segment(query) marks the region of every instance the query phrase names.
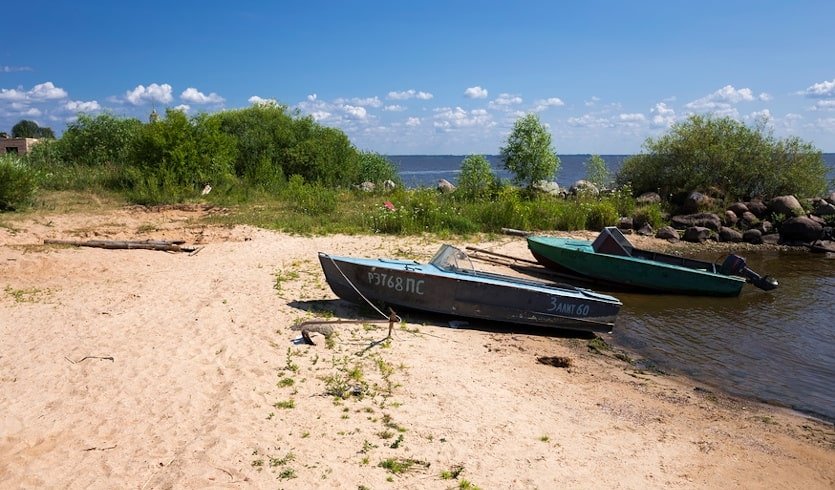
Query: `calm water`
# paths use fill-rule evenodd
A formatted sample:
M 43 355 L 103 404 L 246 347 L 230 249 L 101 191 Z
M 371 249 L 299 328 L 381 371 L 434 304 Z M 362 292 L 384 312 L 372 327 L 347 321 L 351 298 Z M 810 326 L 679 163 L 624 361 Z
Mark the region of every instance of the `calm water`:
M 615 293 L 625 304 L 613 334 L 615 342 L 655 362 L 661 370 L 685 373 L 698 380 L 727 392 L 789 407 L 835 421 L 835 255 L 800 252 L 765 252 L 746 256 L 750 267 L 761 274 L 768 274 L 778 279 L 781 287 L 767 293 L 747 284 L 737 298 L 710 298 L 664 295 L 643 295 Z M 712 261 L 718 257 L 701 257 Z
M 614 342 L 654 362 L 662 370 L 687 374 L 700 382 L 726 392 L 800 410 L 835 422 L 835 256 L 800 252 L 747 253 L 746 257 L 752 269 L 762 274 L 768 274 L 780 280 L 780 288 L 767 293 L 747 284 L 739 298 L 709 298 L 663 295 L 642 295 L 614 293 L 625 304 L 612 336 Z M 441 177 L 455 183 L 463 156 L 389 156 L 399 167 L 404 182 L 409 187 L 434 186 Z M 556 180 L 564 187 L 585 176 L 584 163 L 590 155 L 560 155 L 562 165 Z M 615 171 L 628 155 L 601 155 L 611 171 Z M 503 169 L 498 156 L 487 156 L 500 177 L 510 177 Z M 829 179 L 835 179 L 835 154 L 824 154 L 830 170 Z M 720 257 L 700 257 L 714 261 Z

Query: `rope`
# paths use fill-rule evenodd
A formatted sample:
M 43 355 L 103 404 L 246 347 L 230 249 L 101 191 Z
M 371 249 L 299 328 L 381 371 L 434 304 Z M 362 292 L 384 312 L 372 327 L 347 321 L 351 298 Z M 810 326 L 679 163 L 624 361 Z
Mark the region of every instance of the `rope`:
M 364 300 L 376 311 L 384 318 L 388 319 L 390 317 L 384 313 L 375 305 L 359 291 L 359 290 L 350 280 L 337 264 L 334 260 L 332 256 L 328 255 L 328 257 L 334 266 L 346 281 L 360 297 Z M 398 323 L 402 322 L 402 320 L 399 316 L 395 314 Z

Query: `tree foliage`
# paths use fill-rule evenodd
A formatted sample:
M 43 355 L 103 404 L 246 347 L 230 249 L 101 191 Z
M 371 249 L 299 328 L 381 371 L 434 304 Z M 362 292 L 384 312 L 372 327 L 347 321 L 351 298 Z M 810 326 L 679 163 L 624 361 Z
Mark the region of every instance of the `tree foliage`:
M 12 137 L 19 138 L 45 138 L 54 139 L 55 135 L 52 129 L 48 127 L 40 127 L 36 122 L 29 120 L 21 120 L 12 127 Z
M 593 155 L 584 162 L 586 173 L 585 179 L 602 189 L 608 185 L 610 181 L 610 175 L 606 163 L 600 155 Z
M 360 152 L 359 157 L 360 161 L 359 174 L 359 180 L 372 182 L 376 184 L 380 184 L 390 179 L 394 184 L 402 185 L 402 183 L 396 167 L 393 163 L 384 156 L 374 152 Z
M 820 150 L 796 137 L 779 140 L 767 129 L 765 120 L 759 120 L 754 127 L 749 127 L 729 117 L 716 118 L 711 116 L 693 115 L 685 121 L 674 125 L 668 133 L 656 139 L 648 138 L 643 145 L 643 152 L 627 159 L 618 173 L 617 183 L 631 183 L 636 194 L 655 190 L 665 196 L 697 190 L 705 191 L 716 189 L 729 199 L 746 199 L 757 196 L 768 197 L 786 194 L 801 196 L 820 195 L 826 188 L 826 167 Z
M 482 155 L 469 155 L 461 162 L 460 172 L 456 194 L 459 194 L 466 199 L 476 200 L 488 197 L 495 183 L 495 177 L 490 164 L 486 157 Z
M 551 143 L 551 135 L 540 122 L 538 117 L 534 114 L 529 114 L 517 120 L 505 146 L 500 149 L 500 154 L 506 169 L 513 174 L 515 183 L 531 188 L 538 180 L 552 180 L 559 169 L 560 161 Z
M 96 116 L 92 116 L 81 114 L 75 121 L 70 123 L 59 141 L 59 151 L 63 160 L 67 163 L 92 166 L 110 164 L 125 164 L 129 150 L 142 127 L 142 122 L 133 118 L 119 118 L 111 114 L 104 113 Z
M 35 173 L 25 165 L 24 161 L 15 155 L 5 155 L 0 155 L 0 211 L 17 210 L 29 204 L 36 190 L 36 177 Z

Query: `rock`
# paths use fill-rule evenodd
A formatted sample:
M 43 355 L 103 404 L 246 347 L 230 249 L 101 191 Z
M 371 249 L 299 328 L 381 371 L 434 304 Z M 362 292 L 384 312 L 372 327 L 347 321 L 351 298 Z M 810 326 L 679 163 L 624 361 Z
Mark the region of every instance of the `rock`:
M 782 196 L 778 196 L 770 200 L 767 207 L 773 214 L 780 214 L 788 218 L 800 215 L 804 213 L 802 206 L 795 196 L 791 195 L 786 195 Z
M 697 243 L 701 243 L 710 238 L 711 230 L 705 227 L 697 226 L 691 226 L 686 229 L 684 235 L 684 240 L 690 242 Z
M 780 243 L 780 237 L 777 233 L 773 234 L 762 235 L 762 244 L 776 245 Z
M 620 217 L 618 220 L 617 224 L 617 228 L 621 229 L 622 230 L 629 230 L 633 229 L 633 219 L 630 217 Z
M 665 226 L 660 228 L 656 234 L 656 238 L 674 241 L 678 241 L 680 238 L 679 234 L 677 230 L 670 226 Z
M 649 223 L 645 223 L 635 232 L 639 235 L 644 236 L 653 236 L 654 232 L 653 228 L 652 227 Z
M 694 191 L 688 195 L 683 204 L 683 210 L 688 213 L 696 213 L 711 208 L 713 205 L 713 199 L 706 195 L 696 191 Z
M 366 181 L 361 183 L 358 187 L 361 191 L 366 192 L 372 192 L 376 189 L 374 188 L 376 187 L 374 183 L 369 181 Z
M 752 212 L 747 211 L 742 214 L 741 218 L 738 223 L 738 224 L 741 229 L 747 229 L 755 227 L 756 225 L 760 223 L 760 219 L 755 216 Z
M 555 196 L 559 196 L 563 194 L 560 189 L 559 185 L 555 182 L 544 180 L 540 180 L 533 184 L 533 188 L 538 191 L 550 195 Z
M 636 198 L 636 203 L 639 205 L 655 204 L 661 202 L 661 198 L 659 194 L 655 192 L 645 192 Z
M 781 240 L 785 242 L 799 242 L 810 243 L 820 238 L 823 230 L 823 225 L 808 217 L 801 216 L 791 218 L 783 222 L 779 230 Z
M 764 235 L 774 232 L 774 229 L 773 225 L 770 221 L 764 220 L 757 224 L 758 225 L 754 228 L 758 230 Z
M 671 218 L 671 222 L 674 227 L 680 229 L 685 229 L 694 226 L 706 227 L 717 232 L 722 225 L 721 220 L 718 215 L 711 213 L 697 213 L 699 214 L 681 215 L 675 216 Z
M 743 239 L 743 234 L 735 229 L 727 227 L 722 227 L 718 233 L 718 240 L 721 242 L 741 242 Z
M 569 189 L 569 194 L 576 195 L 582 193 L 586 193 L 596 197 L 599 195 L 599 190 L 593 183 L 586 180 L 581 180 L 575 181 Z
M 736 216 L 741 217 L 744 212 L 748 212 L 749 210 L 745 203 L 741 202 L 737 202 L 729 206 L 728 210 L 734 212 Z
M 768 214 L 768 208 L 762 201 L 758 200 L 753 200 L 744 204 L 747 206 L 749 212 L 751 212 L 760 219 L 766 218 Z
M 835 215 L 835 204 L 830 203 L 826 201 L 821 201 L 814 209 L 813 214 L 819 216 L 826 216 Z
M 386 192 L 389 192 L 395 189 L 397 186 L 395 182 L 389 179 L 383 182 L 383 187 Z
M 835 192 L 832 192 L 824 199 L 831 204 L 835 205 Z
M 725 211 L 724 216 L 724 224 L 727 226 L 732 226 L 736 224 L 738 220 L 738 215 L 733 211 L 729 209 L 729 210 Z
M 747 243 L 755 244 L 759 244 L 763 243 L 763 236 L 761 232 L 756 229 L 749 229 L 742 233 L 742 240 Z
M 457 187 L 445 179 L 440 179 L 437 184 L 437 190 L 443 193 L 453 193 Z

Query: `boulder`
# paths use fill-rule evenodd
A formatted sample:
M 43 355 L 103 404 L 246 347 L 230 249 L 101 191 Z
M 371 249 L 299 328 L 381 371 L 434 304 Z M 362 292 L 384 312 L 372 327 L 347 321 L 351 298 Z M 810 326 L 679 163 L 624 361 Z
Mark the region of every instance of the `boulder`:
M 618 220 L 617 224 L 617 228 L 623 230 L 629 230 L 633 229 L 633 219 L 630 217 L 620 217 Z
M 374 183 L 369 181 L 366 181 L 361 183 L 358 187 L 361 191 L 366 192 L 372 192 L 376 189 L 374 188 L 376 187 Z
M 453 193 L 457 187 L 445 179 L 440 179 L 437 184 L 437 190 L 443 193 Z
M 591 182 L 586 180 L 578 180 L 571 185 L 569 189 L 569 193 L 573 195 L 581 194 L 582 193 L 589 194 L 595 197 L 599 195 L 599 189 Z
M 749 211 L 753 213 L 757 217 L 761 219 L 766 218 L 768 214 L 768 208 L 762 201 L 758 200 L 753 200 L 745 203 L 745 204 Z
M 395 189 L 397 186 L 395 182 L 389 179 L 383 182 L 383 187 L 386 192 L 389 192 Z
M 645 192 L 636 198 L 636 203 L 639 205 L 655 204 L 661 202 L 661 198 L 659 194 L 655 192 Z
M 673 241 L 677 241 L 681 238 L 677 230 L 670 226 L 665 226 L 660 228 L 656 234 L 656 238 L 668 240 Z
M 769 201 L 768 206 L 769 211 L 775 214 L 780 214 L 788 218 L 800 215 L 804 213 L 802 206 L 795 196 L 791 195 L 785 195 L 783 196 L 777 196 Z
M 721 242 L 732 242 L 737 243 L 743 241 L 743 234 L 735 229 L 727 227 L 722 227 L 718 233 L 718 240 Z
M 835 205 L 835 192 L 832 192 L 824 199 L 828 202 Z
M 781 240 L 785 242 L 799 242 L 810 243 L 820 238 L 823 230 L 823 226 L 815 220 L 805 216 L 801 216 L 791 218 L 783 222 L 779 230 Z
M 684 235 L 683 239 L 686 241 L 696 243 L 701 243 L 708 239 L 711 234 L 711 230 L 705 227 L 697 226 L 691 226 L 686 229 Z
M 688 213 L 696 213 L 711 208 L 713 205 L 713 199 L 706 195 L 696 191 L 694 191 L 688 195 L 683 204 L 683 210 Z
M 738 219 L 738 218 L 737 214 L 733 211 L 729 209 L 725 211 L 724 216 L 724 224 L 727 226 L 733 226 L 737 223 Z
M 742 240 L 747 243 L 755 244 L 759 244 L 763 243 L 763 236 L 761 232 L 756 229 L 749 229 L 742 233 Z
M 755 227 L 756 225 L 760 223 L 760 219 L 750 211 L 747 211 L 742 214 L 741 218 L 738 223 L 739 227 L 742 229 L 747 229 Z
M 544 180 L 539 180 L 533 184 L 533 188 L 538 191 L 550 195 L 555 196 L 559 196 L 563 194 L 557 182 L 550 181 Z
M 775 233 L 773 234 L 762 235 L 762 244 L 776 245 L 780 243 L 780 236 Z
M 645 223 L 635 232 L 639 235 L 644 236 L 652 236 L 654 235 L 654 231 L 652 227 L 649 223 Z
M 743 213 L 748 212 L 749 210 L 745 203 L 741 202 L 737 202 L 729 206 L 728 210 L 733 212 L 739 217 L 741 217 Z
M 705 227 L 715 231 L 718 231 L 722 225 L 722 222 L 718 215 L 711 213 L 697 213 L 699 214 L 678 215 L 671 218 L 671 222 L 674 227 L 680 229 L 685 229 L 694 226 Z
M 755 229 L 759 230 L 763 235 L 769 234 L 773 232 L 774 228 L 773 224 L 769 221 L 763 220 L 756 225 Z
M 835 204 L 830 203 L 826 201 L 821 201 L 816 205 L 814 209 L 813 214 L 819 216 L 826 216 L 835 215 Z

